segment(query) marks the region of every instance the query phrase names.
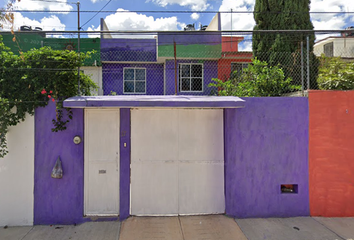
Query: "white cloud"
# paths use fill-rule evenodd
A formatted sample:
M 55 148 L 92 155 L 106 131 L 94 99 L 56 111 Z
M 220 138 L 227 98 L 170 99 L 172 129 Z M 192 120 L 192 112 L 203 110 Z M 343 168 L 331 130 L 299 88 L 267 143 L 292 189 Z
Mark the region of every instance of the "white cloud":
M 349 26 L 348 23 L 354 21 L 353 15 L 345 14 L 311 14 L 311 18 L 315 30 L 334 30 L 343 29 Z M 311 7 L 310 12 L 342 12 L 344 11 L 349 12 L 354 12 L 354 7 L 353 0 L 312 0 L 310 7 Z M 234 11 L 253 11 L 254 9 L 255 0 L 241 0 L 237 1 L 233 0 L 223 0 L 221 5 L 218 11 L 230 11 L 231 9 Z M 232 30 L 252 30 L 255 23 L 253 18 L 253 14 L 238 13 L 234 13 L 232 16 Z M 222 30 L 231 30 L 231 14 L 222 13 L 221 16 Z
M 315 30 L 335 30 L 344 29 L 350 21 L 352 15 L 344 14 L 312 14 L 311 17 Z M 328 11 L 333 12 L 354 12 L 354 5 L 352 0 L 311 0 L 311 12 L 324 12 Z
M 224 30 L 231 30 L 231 18 L 232 20 L 232 30 L 252 30 L 255 23 L 253 18 L 253 14 L 239 13 L 233 13 L 231 16 L 231 13 L 222 13 L 221 16 L 221 29 Z M 253 11 L 254 9 L 254 5 L 255 1 L 253 0 L 243 0 L 238 1 L 232 0 L 223 0 L 221 5 L 219 9 L 219 11 L 231 11 L 231 9 L 234 11 Z
M 198 20 L 200 16 L 198 13 L 192 13 L 190 17 L 192 18 L 190 19 L 197 20 Z
M 151 2 L 150 1 L 160 6 L 165 7 L 168 5 L 172 5 L 177 4 L 184 7 L 187 7 L 194 11 L 203 11 L 207 9 L 210 5 L 210 4 L 206 3 L 209 1 L 207 0 L 147 0 L 147 2 Z
M 154 18 L 154 17 L 127 11 L 123 9 L 117 9 L 117 13 L 106 16 L 105 21 L 109 30 L 112 31 L 143 31 L 141 30 L 150 31 L 176 31 L 181 29 L 185 24 L 177 21 L 179 20 L 175 16 L 163 18 Z M 100 26 L 96 27 L 92 26 L 88 28 L 88 31 L 100 31 Z M 89 37 L 98 37 L 96 35 Z M 132 34 L 128 36 L 133 37 Z
M 252 50 L 252 40 L 249 38 L 246 39 L 246 37 L 244 41 L 243 39 L 243 41 L 239 43 L 239 49 L 237 50 L 242 51 L 246 51 L 251 52 Z
M 27 17 L 25 17 L 20 13 L 15 13 L 14 20 L 15 18 L 14 25 L 14 30 L 18 30 L 20 27 L 24 25 L 29 26 L 33 29 L 36 27 L 40 27 L 41 28 L 45 31 L 63 31 L 65 30 L 65 26 L 56 15 L 52 15 L 48 17 L 43 17 L 42 19 L 38 20 L 31 19 Z M 4 30 L 6 31 L 10 30 L 10 25 L 8 24 L 4 24 Z
M 40 10 L 59 11 L 68 11 L 73 10 L 73 6 L 69 5 L 66 0 L 56 1 L 36 1 L 26 0 L 22 0 L 18 2 L 16 2 L 15 7 L 16 10 L 30 10 L 28 11 L 35 10 Z M 66 13 L 61 13 L 64 14 L 68 14 Z

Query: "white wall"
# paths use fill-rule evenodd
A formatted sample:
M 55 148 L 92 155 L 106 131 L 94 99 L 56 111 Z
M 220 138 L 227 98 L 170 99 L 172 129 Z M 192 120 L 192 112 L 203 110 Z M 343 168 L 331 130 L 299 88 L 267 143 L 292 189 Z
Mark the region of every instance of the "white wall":
M 34 177 L 34 116 L 27 116 L 25 121 L 14 127 L 11 127 L 7 135 L 8 148 L 9 152 L 4 158 L 0 158 L 0 226 L 12 226 L 33 225 L 33 199 Z
M 336 57 L 349 58 L 353 58 L 354 56 L 354 38 L 329 38 L 315 44 L 314 47 L 314 53 L 317 57 L 324 53 L 324 46 L 325 44 L 333 42 L 333 56 Z
M 101 96 L 103 95 L 102 82 L 102 67 L 81 67 L 81 70 L 83 70 L 85 74 L 90 76 L 92 80 L 96 83 L 99 88 L 94 92 L 92 93 L 95 95 Z

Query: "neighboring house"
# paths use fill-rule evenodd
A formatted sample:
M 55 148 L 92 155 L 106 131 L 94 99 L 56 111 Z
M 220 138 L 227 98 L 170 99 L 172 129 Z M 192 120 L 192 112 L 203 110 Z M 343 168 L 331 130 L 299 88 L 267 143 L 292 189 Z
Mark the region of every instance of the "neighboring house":
M 148 39 L 136 38 L 114 38 L 109 34 L 102 34 L 101 45 L 101 55 L 103 71 L 103 87 L 104 95 L 113 94 L 119 94 L 174 95 L 211 95 L 214 89 L 207 86 L 214 78 L 218 78 L 218 62 L 221 52 L 221 33 L 216 31 L 221 30 L 220 23 L 220 15 L 217 14 L 206 29 L 202 31 L 160 32 Z M 108 30 L 103 20 L 101 20 L 102 30 Z
M 222 36 L 222 48 L 221 57 L 218 61 L 218 79 L 225 81 L 228 80 L 235 71 L 242 72 L 242 69 L 247 68 L 249 63 L 250 63 L 253 56 L 252 52 L 238 52 L 238 44 L 245 39 L 241 37 Z
M 331 36 L 321 40 L 315 43 L 314 48 L 314 53 L 316 56 L 320 56 L 323 54 L 327 57 L 341 57 L 342 59 L 350 61 L 350 60 L 354 60 L 354 29 L 353 32 L 348 31 L 342 32 L 341 36 Z M 348 28 L 345 30 L 349 30 L 353 28 Z
M 21 33 L 21 31 L 17 31 L 14 36 L 11 32 L 1 32 L 3 39 L 4 44 L 11 49 L 11 51 L 17 54 L 20 52 L 25 52 L 35 48 L 37 49 L 46 46 L 48 46 L 55 50 L 73 50 L 77 51 L 78 42 L 78 38 L 49 38 L 45 36 L 45 34 L 40 31 L 33 31 L 33 33 Z M 100 56 L 100 38 L 80 38 L 80 52 L 85 53 L 89 51 L 94 51 L 90 59 L 88 59 L 84 62 L 84 66 L 80 68 L 84 73 L 90 76 L 93 81 L 97 84 L 99 88 L 96 92 L 97 95 L 102 95 L 102 72 Z

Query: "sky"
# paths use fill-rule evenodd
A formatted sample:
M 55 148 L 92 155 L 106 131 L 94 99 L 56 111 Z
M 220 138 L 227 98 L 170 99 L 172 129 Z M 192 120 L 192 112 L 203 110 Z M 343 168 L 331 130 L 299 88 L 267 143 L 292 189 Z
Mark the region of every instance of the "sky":
M 110 0 L 80 0 L 80 11 L 97 11 L 104 7 L 103 12 L 98 13 L 93 19 L 95 12 L 82 12 L 80 15 L 80 27 L 85 31 L 100 30 L 100 18 L 104 19 L 110 30 L 151 30 L 156 31 L 173 30 L 182 30 L 186 24 L 195 24 L 197 30 L 200 25 L 208 25 L 216 13 L 200 13 L 200 11 L 245 11 L 253 11 L 255 0 Z M 74 31 L 78 29 L 78 20 L 77 13 L 40 13 L 23 12 L 15 14 L 15 30 L 24 24 L 33 27 L 40 27 L 44 30 Z M 311 14 L 311 19 L 314 26 L 315 30 L 339 30 L 350 26 L 354 26 L 354 13 L 347 13 L 345 14 Z M 76 1 L 66 0 L 22 0 L 15 5 L 15 10 L 43 10 L 48 11 L 77 10 Z M 221 13 L 221 22 L 222 30 L 231 30 L 231 25 L 233 30 L 252 30 L 255 23 L 253 18 L 253 14 L 239 13 Z M 354 7 L 353 0 L 311 0 L 310 12 L 354 12 Z M 190 11 L 187 13 L 165 13 L 163 11 Z M 0 7 L 5 7 L 7 0 L 0 0 Z M 159 11 L 157 12 L 143 12 L 145 11 Z M 4 31 L 9 29 L 5 26 Z

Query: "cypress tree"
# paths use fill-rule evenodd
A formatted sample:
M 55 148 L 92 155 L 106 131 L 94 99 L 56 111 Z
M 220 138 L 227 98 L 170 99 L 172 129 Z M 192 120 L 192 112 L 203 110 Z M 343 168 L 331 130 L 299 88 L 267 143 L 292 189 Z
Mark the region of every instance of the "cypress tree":
M 294 84 L 301 84 L 301 41 L 304 45 L 304 54 L 303 56 L 304 64 L 306 67 L 306 37 L 309 36 L 310 40 L 310 87 L 315 90 L 317 86 L 318 65 L 319 63 L 313 52 L 313 48 L 315 37 L 313 33 L 309 34 L 301 33 L 282 33 L 253 33 L 252 45 L 254 57 L 257 57 L 259 60 L 268 62 L 269 66 L 275 66 L 279 64 L 287 77 L 291 77 Z M 310 17 L 309 11 L 310 0 L 256 0 L 254 11 L 254 17 L 256 24 L 253 30 L 313 30 L 313 26 Z M 304 79 L 306 84 L 307 68 L 304 66 Z

